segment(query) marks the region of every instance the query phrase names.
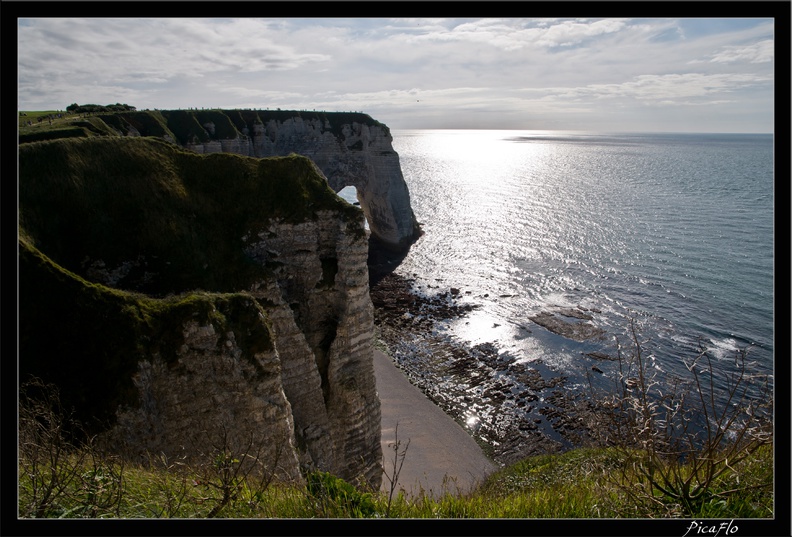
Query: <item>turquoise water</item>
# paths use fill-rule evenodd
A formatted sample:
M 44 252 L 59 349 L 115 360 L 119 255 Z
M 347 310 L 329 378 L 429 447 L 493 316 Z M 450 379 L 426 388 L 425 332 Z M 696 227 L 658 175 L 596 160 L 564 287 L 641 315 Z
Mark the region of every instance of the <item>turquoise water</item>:
M 393 136 L 415 213 L 425 232 L 396 271 L 416 281 L 416 286 L 460 287 L 466 300 L 481 305 L 476 311 L 446 327 L 452 336 L 471 343 L 492 342 L 523 361 L 539 361 L 572 378 L 592 365 L 580 356 L 595 350 L 613 354 L 617 340 L 626 342 L 630 318 L 635 320 L 658 373 L 684 374 L 684 366 L 702 345 L 727 370 L 737 349 L 747 348 L 753 371 L 764 374 L 773 373 L 774 309 L 774 191 L 772 135 L 708 134 L 599 134 L 526 131 L 461 131 L 393 130 Z M 605 330 L 605 338 L 580 343 L 553 334 L 530 322 L 530 316 L 559 307 L 581 307 L 594 315 L 593 323 Z

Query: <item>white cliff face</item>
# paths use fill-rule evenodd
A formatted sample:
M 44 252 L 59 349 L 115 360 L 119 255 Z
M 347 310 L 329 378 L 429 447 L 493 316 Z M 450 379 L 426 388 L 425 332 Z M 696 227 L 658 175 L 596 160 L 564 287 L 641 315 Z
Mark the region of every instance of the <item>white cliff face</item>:
M 381 481 L 380 404 L 376 389 L 373 366 L 373 308 L 368 290 L 367 245 L 365 238 L 352 230 L 331 211 L 320 211 L 316 221 L 292 224 L 274 221 L 251 242 L 246 250 L 252 258 L 264 262 L 275 259 L 280 264 L 273 282 L 263 282 L 250 291 L 264 302 L 275 304 L 270 313 L 282 364 L 283 389 L 291 403 L 298 443 L 305 445 L 306 463 L 355 482 L 362 476 L 370 485 Z
M 282 477 L 299 478 L 301 468 L 328 471 L 348 481 L 379 488 L 381 480 L 380 406 L 373 369 L 373 308 L 368 291 L 367 245 L 364 237 L 347 229 L 347 224 L 331 211 L 321 211 L 317 220 L 296 224 L 274 221 L 248 241 L 247 254 L 264 264 L 275 259 L 280 264 L 273 279 L 256 282 L 249 288 L 250 299 L 243 305 L 253 313 L 243 316 L 251 320 L 261 316 L 259 330 L 270 331 L 273 348 L 255 350 L 241 342 L 244 332 L 256 328 L 242 323 L 230 328 L 218 320 L 212 323 L 184 322 L 176 362 L 167 365 L 156 355 L 140 361 L 134 381 L 140 395 L 140 405 L 118 411 L 118 423 L 112 434 L 140 452 L 163 453 L 177 457 L 179 446 L 204 446 L 225 427 L 231 431 L 234 444 L 242 447 L 247 439 L 254 439 L 265 461 L 278 461 L 278 472 Z M 220 317 L 231 314 L 220 309 Z
M 235 443 L 242 446 L 246 438 L 254 438 L 268 460 L 278 460 L 279 471 L 284 477 L 299 478 L 301 468 L 328 471 L 348 481 L 378 488 L 381 482 L 381 417 L 373 366 L 373 308 L 368 290 L 367 239 L 333 211 L 319 211 L 316 219 L 294 224 L 273 219 L 265 228 L 248 234 L 246 252 L 250 258 L 263 264 L 278 262 L 273 278 L 256 282 L 247 290 L 252 298 L 246 308 L 262 308 L 261 330 L 270 330 L 274 348 L 256 352 L 238 341 L 242 335 L 218 322 L 201 324 L 185 320 L 177 362 L 168 366 L 155 356 L 141 361 L 134 379 L 142 403 L 137 407 L 120 411 L 114 435 L 141 452 L 176 454 L 176 447 L 206 445 L 210 434 L 217 436 L 222 427 L 232 428 Z M 238 325 L 236 331 L 251 331 L 252 326 Z
M 227 152 L 256 157 L 268 157 L 297 153 L 311 158 L 327 178 L 331 187 L 337 192 L 347 186 L 356 186 L 359 200 L 373 235 L 385 245 L 398 250 L 406 249 L 419 232 L 411 206 L 408 188 L 401 171 L 398 154 L 392 148 L 392 137 L 385 126 L 354 121 L 343 125 L 333 125 L 319 118 L 304 119 L 296 115 L 284 120 L 271 119 L 265 123 L 255 123 L 247 133 L 232 139 L 211 140 L 205 143 L 189 143 L 186 147 L 199 153 Z
M 220 332 L 213 323 L 201 324 L 187 319 L 183 324 L 183 338 L 175 363 L 166 364 L 161 357 L 155 355 L 138 363 L 138 370 L 133 379 L 140 396 L 140 406 L 118 409 L 116 426 L 107 434 L 111 439 L 124 445 L 131 453 L 143 458 L 150 454 L 163 454 L 172 461 L 186 455 L 188 461 L 203 464 L 214 457 L 213 448 L 224 446 L 237 456 L 244 454 L 258 456 L 262 472 L 289 480 L 299 480 L 301 476 L 290 404 L 282 388 L 280 356 L 274 347 L 254 353 L 238 344 L 234 331 Z M 257 310 L 253 300 L 248 299 L 246 307 Z M 263 317 L 261 329 L 268 330 Z

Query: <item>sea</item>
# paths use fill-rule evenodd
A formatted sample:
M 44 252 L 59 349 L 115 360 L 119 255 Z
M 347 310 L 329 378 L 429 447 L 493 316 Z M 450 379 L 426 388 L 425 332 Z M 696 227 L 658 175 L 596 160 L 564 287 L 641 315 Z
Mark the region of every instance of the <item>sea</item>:
M 610 134 L 577 132 L 497 130 L 393 130 L 392 135 L 414 211 L 424 233 L 396 270 L 398 274 L 435 287 L 440 283 L 467 291 L 463 296 L 479 307 L 447 327 L 452 336 L 471 343 L 491 342 L 526 361 L 539 361 L 573 377 L 581 366 L 580 353 L 609 352 L 632 341 L 632 322 L 654 369 L 663 375 L 685 375 L 689 364 L 703 349 L 721 372 L 731 370 L 738 351 L 745 350 L 751 373 L 772 375 L 774 368 L 774 145 L 773 134 Z M 605 337 L 580 343 L 554 334 L 530 322 L 531 316 L 561 308 L 578 308 L 595 316 L 592 322 L 605 331 Z
M 701 371 L 713 371 L 712 382 L 722 401 L 744 352 L 747 375 L 772 378 L 774 371 L 774 144 L 773 134 L 604 133 L 503 130 L 392 130 L 393 141 L 410 194 L 413 210 L 424 232 L 394 272 L 411 280 L 419 292 L 454 288 L 477 309 L 442 326 L 449 336 L 470 345 L 491 343 L 521 362 L 541 364 L 569 378 L 571 387 L 590 383 L 592 366 L 602 372 L 603 379 L 621 374 L 614 362 L 600 363 L 581 358 L 590 354 L 613 357 L 628 352 L 637 337 L 650 373 L 660 379 L 689 377 L 691 362 L 707 360 Z M 531 321 L 537 314 L 572 310 L 585 313 L 602 332 L 601 337 L 578 341 L 556 334 Z

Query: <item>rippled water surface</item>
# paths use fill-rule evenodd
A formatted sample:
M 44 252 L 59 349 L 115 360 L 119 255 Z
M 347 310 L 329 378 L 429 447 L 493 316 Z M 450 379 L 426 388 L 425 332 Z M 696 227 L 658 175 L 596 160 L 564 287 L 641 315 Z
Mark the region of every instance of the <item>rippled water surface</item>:
M 771 135 L 696 135 L 692 134 L 616 135 L 522 131 L 458 131 L 394 130 L 394 143 L 410 191 L 413 208 L 425 232 L 396 271 L 420 284 L 453 286 L 464 290 L 466 299 L 482 307 L 449 327 L 452 334 L 471 343 L 494 342 L 527 361 L 540 361 L 570 375 L 581 369 L 580 353 L 598 350 L 613 352 L 615 337 L 624 338 L 631 318 L 636 319 L 659 371 L 682 371 L 682 360 L 692 357 L 700 343 L 726 362 L 736 349 L 750 346 L 749 357 L 764 374 L 773 372 L 773 140 Z M 530 316 L 559 306 L 580 307 L 596 313 L 594 322 L 607 331 L 604 339 L 579 343 L 548 332 L 529 320 Z

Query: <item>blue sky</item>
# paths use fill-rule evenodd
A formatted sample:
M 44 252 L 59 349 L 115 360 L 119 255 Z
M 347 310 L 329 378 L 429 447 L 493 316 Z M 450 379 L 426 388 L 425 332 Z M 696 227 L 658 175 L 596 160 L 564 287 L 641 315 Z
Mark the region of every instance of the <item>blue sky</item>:
M 561 19 L 540 18 L 444 19 L 414 18 L 340 19 L 78 18 L 30 18 L 18 20 L 18 106 L 20 110 L 65 109 L 70 103 L 91 104 L 127 103 L 138 108 L 269 108 L 364 112 L 394 128 L 466 128 L 599 131 L 719 132 L 772 132 L 774 127 L 774 19 L 613 18 Z

